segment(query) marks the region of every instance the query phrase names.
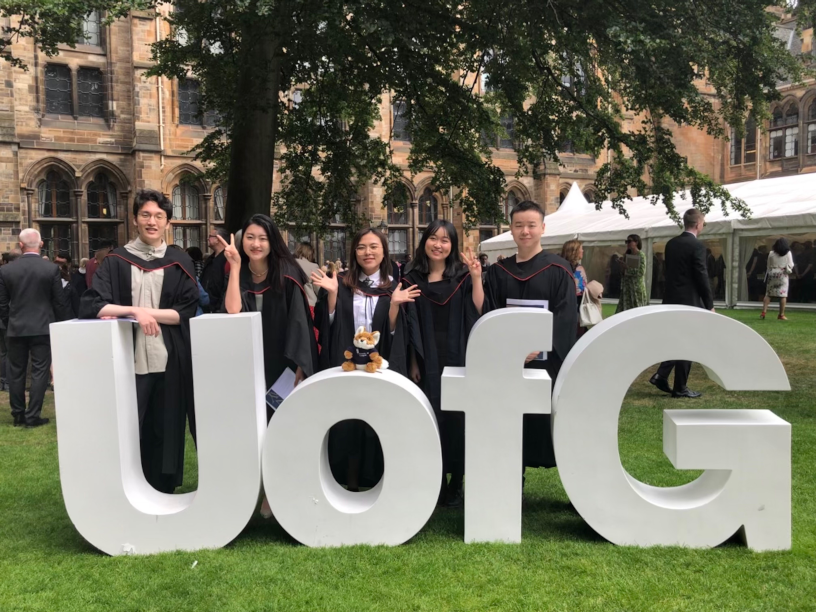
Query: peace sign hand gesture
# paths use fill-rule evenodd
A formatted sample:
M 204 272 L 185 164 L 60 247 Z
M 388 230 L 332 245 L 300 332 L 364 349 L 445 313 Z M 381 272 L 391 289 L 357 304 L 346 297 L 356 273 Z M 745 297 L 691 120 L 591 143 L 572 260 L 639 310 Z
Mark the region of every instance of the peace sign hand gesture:
M 338 280 L 336 274 L 329 276 L 321 270 L 316 270 L 311 273 L 311 280 L 313 285 L 317 287 L 322 288 L 327 291 L 331 295 L 335 295 L 338 291 Z
M 395 289 L 391 296 L 391 305 L 398 305 L 403 303 L 414 302 L 416 298 L 420 296 L 421 292 L 417 287 L 417 285 L 413 285 L 405 288 L 401 285 L 396 289 Z
M 234 234 L 230 234 L 230 241 L 229 245 L 220 235 L 218 239 L 224 247 L 224 254 L 231 267 L 236 269 L 240 268 L 241 260 L 240 256 L 235 245 Z
M 463 260 L 467 266 L 473 281 L 477 280 L 481 281 L 482 268 L 479 259 L 473 253 L 469 246 L 466 253 L 461 254 Z

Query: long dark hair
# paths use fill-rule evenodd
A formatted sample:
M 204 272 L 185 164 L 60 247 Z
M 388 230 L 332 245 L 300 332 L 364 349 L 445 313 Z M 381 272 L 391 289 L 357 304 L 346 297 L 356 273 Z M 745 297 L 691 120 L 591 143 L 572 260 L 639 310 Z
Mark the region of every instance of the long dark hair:
M 249 258 L 243 249 L 243 239 L 249 226 L 256 225 L 262 228 L 267 235 L 270 247 L 268 258 L 268 270 L 267 279 L 271 287 L 283 288 L 284 276 L 291 276 L 301 284 L 306 282 L 305 276 L 300 267 L 295 261 L 286 244 L 283 240 L 281 234 L 273 220 L 268 215 L 260 214 L 255 214 L 246 221 L 241 230 L 241 239 L 237 248 L 241 257 L 242 266 L 249 268 Z
M 775 253 L 782 257 L 786 256 L 790 250 L 790 246 L 787 239 L 783 237 L 781 237 L 775 241 L 772 248 Z
M 636 234 L 631 234 L 627 237 L 627 241 L 634 241 L 637 245 L 638 250 L 642 253 L 642 242 L 640 236 Z M 628 247 L 626 253 L 629 254 L 631 253 L 631 249 Z
M 359 276 L 362 270 L 357 260 L 356 249 L 363 237 L 370 233 L 374 234 L 380 240 L 383 251 L 383 258 L 379 268 L 380 276 L 380 288 L 390 288 L 392 283 L 389 277 L 392 267 L 389 255 L 387 237 L 381 232 L 373 228 L 364 228 L 359 231 L 352 240 L 348 267 L 344 277 L 344 284 L 354 292 L 359 286 Z
M 412 269 L 424 274 L 430 274 L 430 263 L 425 250 L 426 244 L 428 239 L 441 229 L 445 229 L 448 235 L 451 246 L 451 250 L 445 261 L 445 269 L 443 273 L 443 278 L 453 278 L 465 267 L 461 260 L 458 242 L 458 236 L 454 225 L 446 220 L 440 219 L 436 219 L 428 225 L 423 233 L 416 253 L 416 257 Z

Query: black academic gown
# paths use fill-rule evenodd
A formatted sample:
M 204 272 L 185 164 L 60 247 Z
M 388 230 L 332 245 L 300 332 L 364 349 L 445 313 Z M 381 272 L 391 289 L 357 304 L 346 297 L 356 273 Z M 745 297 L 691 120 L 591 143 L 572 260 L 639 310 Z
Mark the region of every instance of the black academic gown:
M 439 425 L 443 446 L 444 472 L 464 474 L 464 414 L 460 412 L 441 412 L 441 377 L 445 366 L 460 367 L 465 365 L 467 341 L 471 330 L 479 316 L 472 299 L 472 280 L 468 270 L 464 267 L 455 277 L 432 283 L 428 282 L 428 275 L 415 270 L 408 271 L 401 282 L 405 286 L 417 285 L 422 294 L 415 302 L 406 305 L 410 344 L 416 356 L 420 372 L 420 386 L 432 405 Z M 440 351 L 438 341 L 445 341 Z
M 262 319 L 265 383 L 268 390 L 288 367 L 295 373 L 299 366 L 307 378 L 316 372 L 318 355 L 311 313 L 303 286 L 302 273 L 299 268 L 285 271 L 284 276 L 283 288 L 272 288 L 267 280 L 257 284 L 252 282 L 252 277 L 248 266 L 242 266 L 240 272 L 240 281 L 242 312 L 256 312 L 256 295 L 262 295 Z M 268 419 L 272 410 L 268 408 Z
M 578 324 L 578 314 L 574 280 L 569 262 L 558 256 L 542 252 L 529 261 L 518 264 L 516 255 L 489 266 L 485 290 L 486 295 L 484 312 L 506 307 L 507 299 L 549 300 L 549 309 L 553 314 L 553 345 L 544 362 L 533 361 L 524 367 L 547 370 L 554 384 L 563 362 L 575 343 Z M 528 467 L 555 467 L 555 462 L 550 423 L 550 415 L 524 415 L 524 464 Z
M 180 320 L 179 325 L 160 325 L 168 357 L 165 373 L 166 381 L 163 421 L 162 425 L 164 442 L 161 461 L 161 473 L 154 483 L 169 477 L 176 488 L 182 484 L 185 440 L 185 420 L 189 418 L 191 434 L 195 435 L 192 368 L 189 320 L 195 316 L 199 298 L 193 263 L 187 254 L 177 249 L 167 249 L 165 257 L 147 261 L 133 255 L 124 248 L 117 248 L 105 258 L 94 274 L 91 287 L 81 296 L 79 318 L 96 319 L 100 310 L 108 304 L 132 306 L 131 270 L 134 266 L 146 272 L 165 270 L 159 308 L 177 310 Z M 141 442 L 142 450 L 153 447 L 149 429 L 143 428 Z
M 365 487 L 375 486 L 383 474 L 383 459 L 381 447 L 373 429 L 361 420 L 342 421 L 331 428 L 329 439 L 329 459 L 334 476 L 339 483 L 346 484 L 346 472 L 350 456 L 360 456 L 360 468 L 359 485 Z M 320 370 L 341 366 L 346 360 L 343 353 L 352 346 L 355 333 L 353 306 L 353 294 L 343 281 L 344 274 L 339 274 L 338 292 L 335 309 L 334 321 L 330 322 L 328 307 L 328 293 L 322 289 L 318 292 L 318 299 L 315 309 L 315 325 L 319 332 L 320 356 Z M 390 295 L 399 284 L 395 281 L 388 287 L 362 287 L 361 292 L 368 296 L 378 298 L 373 316 L 371 332 L 381 332 L 377 347 L 379 354 L 389 362 L 389 369 L 407 376 L 407 327 L 404 322 L 404 316 L 400 313 L 394 334 L 391 333 L 389 319 Z
M 74 316 L 78 316 L 79 314 L 81 297 L 87 289 L 86 278 L 85 274 L 78 271 L 74 271 L 71 276 L 70 282 L 71 290 L 71 294 L 70 301 Z

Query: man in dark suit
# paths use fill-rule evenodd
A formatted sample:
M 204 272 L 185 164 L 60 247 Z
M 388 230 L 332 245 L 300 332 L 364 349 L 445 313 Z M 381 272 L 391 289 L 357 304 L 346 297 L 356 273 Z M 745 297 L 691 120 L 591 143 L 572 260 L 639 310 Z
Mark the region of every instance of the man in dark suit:
M 7 376 L 7 362 L 6 326 L 0 318 L 0 391 L 9 391 Z M 17 248 L 2 254 L 2 260 L 0 265 L 5 266 L 12 262 L 21 254 Z
M 665 251 L 665 291 L 664 304 L 677 304 L 703 308 L 714 311 L 713 300 L 706 263 L 706 246 L 697 238 L 704 226 L 704 216 L 699 210 L 692 208 L 685 212 L 683 219 L 685 231 L 667 243 Z M 673 397 L 698 398 L 703 394 L 688 389 L 687 382 L 692 362 L 679 360 L 663 362 L 650 382 L 663 392 L 670 393 Z M 669 387 L 668 378 L 672 369 L 676 370 L 673 388 Z
M 38 230 L 26 229 L 20 233 L 19 240 L 22 254 L 17 260 L 0 268 L 0 318 L 6 327 L 8 354 L 7 373 L 11 408 L 15 426 L 37 427 L 48 423 L 49 419 L 40 417 L 45 392 L 49 382 L 51 359 L 49 324 L 54 322 L 67 319 L 68 315 L 59 267 L 40 257 L 41 239 Z M 29 354 L 31 359 L 32 373 L 28 409 L 25 400 L 25 386 Z

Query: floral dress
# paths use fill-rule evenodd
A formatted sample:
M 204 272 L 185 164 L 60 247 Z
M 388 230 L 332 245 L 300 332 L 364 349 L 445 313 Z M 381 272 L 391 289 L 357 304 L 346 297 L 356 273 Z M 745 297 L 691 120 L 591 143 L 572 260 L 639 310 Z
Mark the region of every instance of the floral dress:
M 768 255 L 768 260 L 766 276 L 767 288 L 766 293 L 767 297 L 788 298 L 789 282 L 789 277 L 793 270 L 794 266 L 794 261 L 791 251 L 782 257 L 773 251 Z
M 639 264 L 637 268 L 627 268 L 624 270 L 620 297 L 617 307 L 616 312 L 620 312 L 634 308 L 648 305 L 648 297 L 645 284 L 646 266 L 646 260 L 642 252 L 638 254 L 639 260 Z

